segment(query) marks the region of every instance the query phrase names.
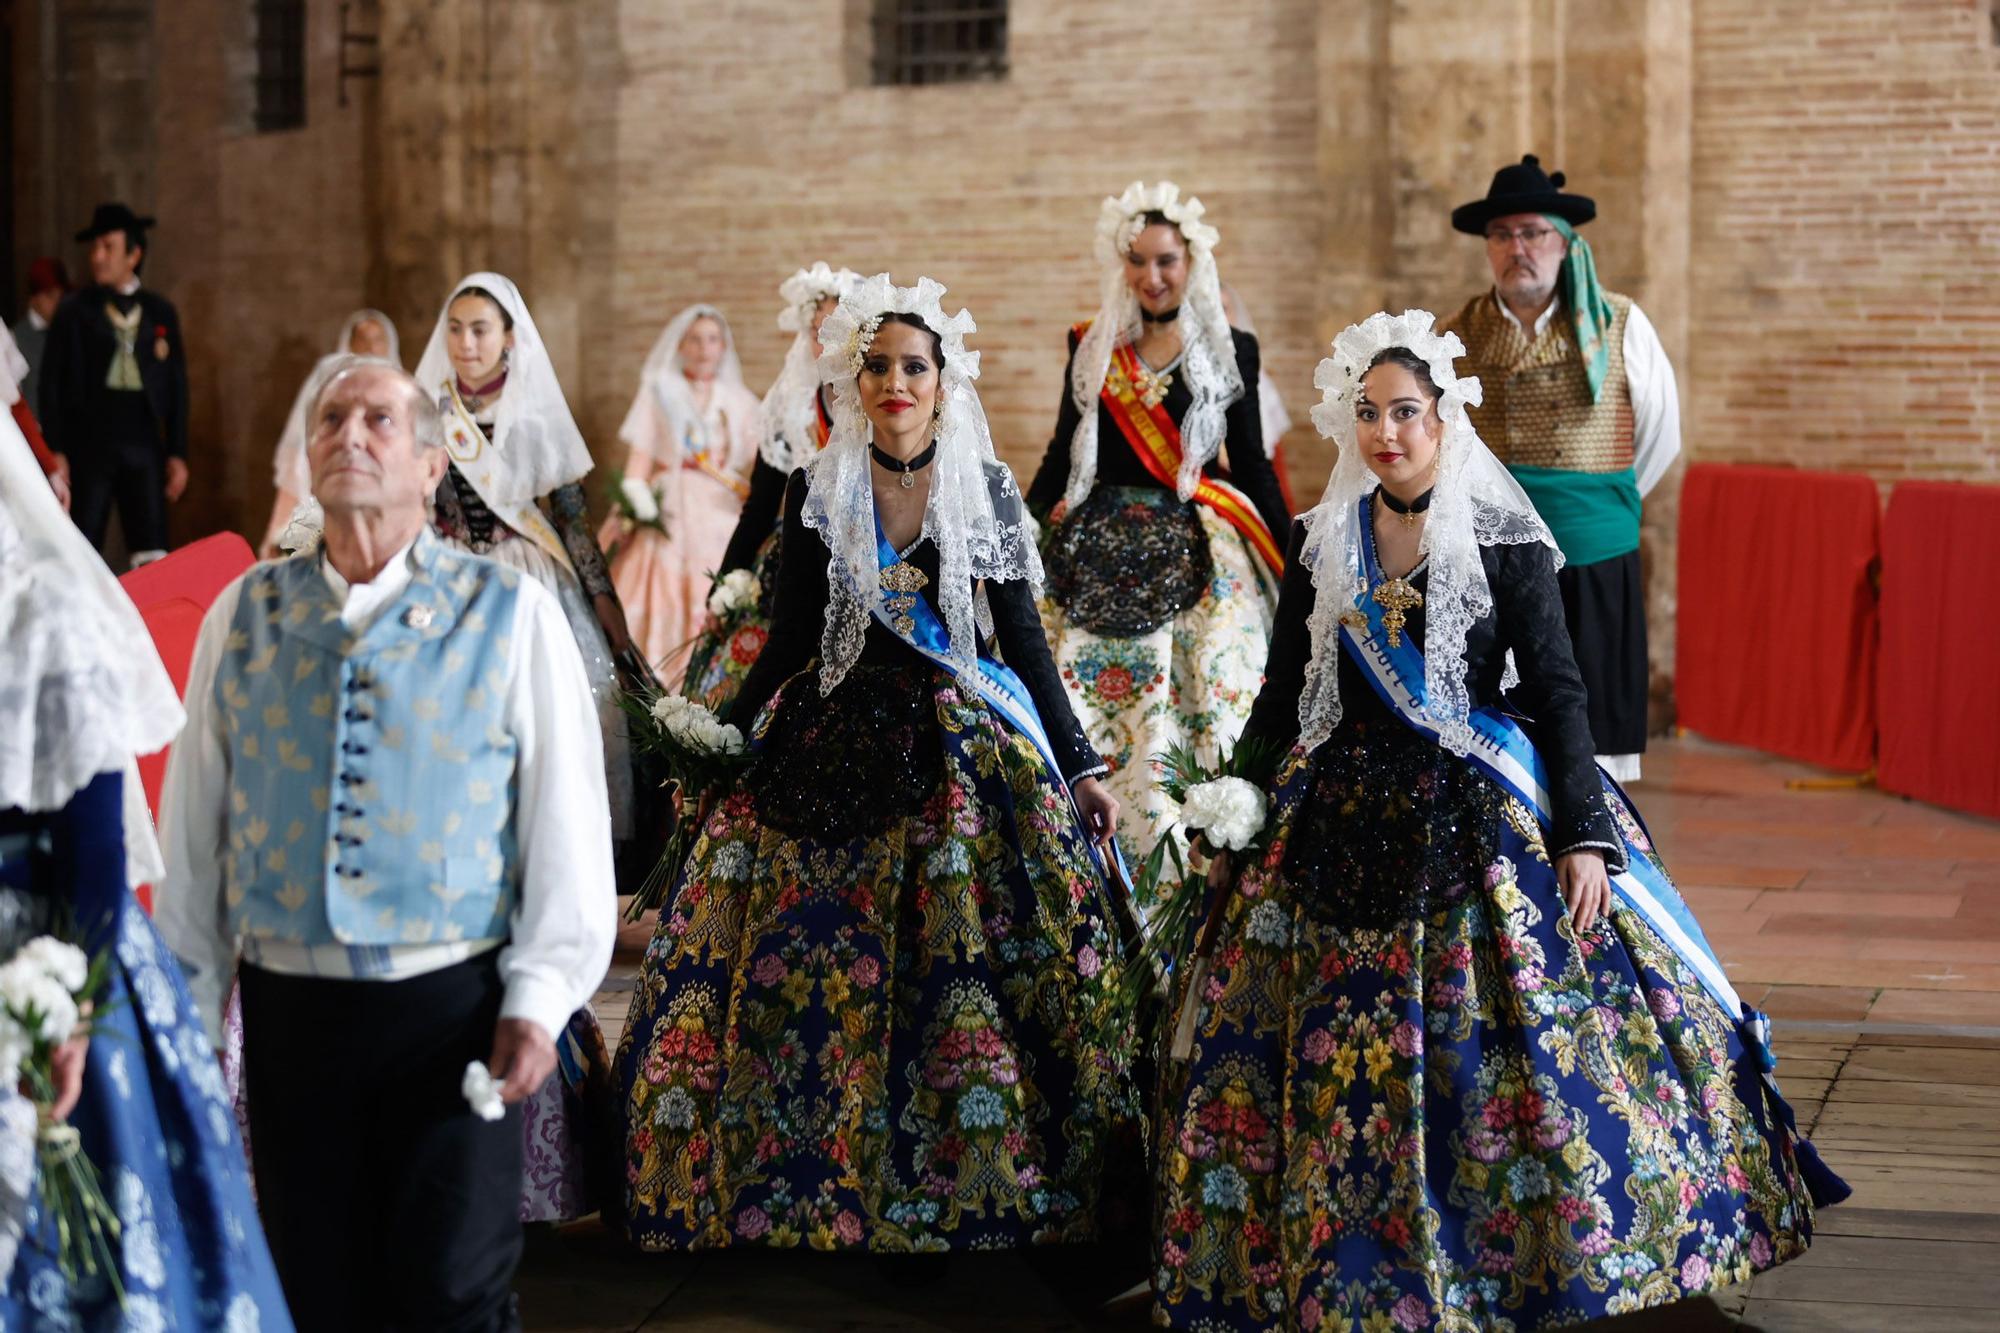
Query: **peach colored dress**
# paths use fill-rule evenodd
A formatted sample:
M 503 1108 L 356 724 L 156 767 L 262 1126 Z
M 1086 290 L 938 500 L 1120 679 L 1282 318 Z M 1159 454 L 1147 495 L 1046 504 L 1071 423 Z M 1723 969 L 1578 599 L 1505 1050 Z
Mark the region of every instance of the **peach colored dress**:
M 670 693 L 679 689 L 691 643 L 700 629 L 713 576 L 736 525 L 758 450 L 760 403 L 740 381 L 720 377 L 703 385 L 688 382 L 675 366 L 663 393 L 656 378 L 642 387 L 620 432 L 635 456 L 642 455 L 652 464 L 651 482 L 666 532 L 631 525 L 614 513 L 599 537 L 611 556 L 611 573 L 635 641 Z

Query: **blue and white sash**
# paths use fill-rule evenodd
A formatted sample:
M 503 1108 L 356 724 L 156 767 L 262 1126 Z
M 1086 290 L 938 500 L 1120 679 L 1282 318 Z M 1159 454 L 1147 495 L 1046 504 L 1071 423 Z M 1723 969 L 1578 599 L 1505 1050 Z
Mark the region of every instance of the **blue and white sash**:
M 1069 788 L 1029 690 L 1017 674 L 1003 664 L 975 655 L 977 670 L 974 679 L 964 679 L 960 664 L 951 657 L 949 633 L 926 598 L 918 591 L 905 614 L 915 627 L 907 634 L 898 629 L 887 605 L 888 594 L 878 588 L 871 609 L 876 619 L 905 643 L 967 685 L 1014 728 L 1031 741 L 1066 794 Z M 878 513 L 876 520 L 878 567 L 884 570 L 903 561 L 901 555 L 884 535 Z
M 1627 906 L 1640 913 L 1697 977 L 1724 1011 L 1739 1022 L 1747 1018 L 1745 1007 L 1681 895 L 1642 849 L 1622 834 L 1628 868 L 1610 876 L 1611 887 Z M 1440 732 L 1428 715 L 1424 656 L 1407 634 L 1391 647 L 1383 622 L 1383 609 L 1366 590 L 1340 623 L 1343 643 L 1377 694 L 1411 727 L 1435 741 Z M 1478 708 L 1468 716 L 1474 740 L 1468 758 L 1532 811 L 1546 830 L 1555 824 L 1543 759 L 1517 722 L 1494 708 Z M 1371 543 L 1361 543 L 1366 588 L 1371 590 L 1384 579 Z M 1624 795 L 1600 769 L 1608 801 L 1623 805 Z M 1371 517 L 1365 497 L 1359 521 L 1365 533 Z

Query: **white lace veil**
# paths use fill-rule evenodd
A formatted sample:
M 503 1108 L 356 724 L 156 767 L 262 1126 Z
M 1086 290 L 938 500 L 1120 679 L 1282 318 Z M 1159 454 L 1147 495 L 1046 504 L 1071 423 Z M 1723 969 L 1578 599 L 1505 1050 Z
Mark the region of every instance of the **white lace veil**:
M 21 398 L 20 384 L 30 373 L 30 367 L 25 355 L 20 350 L 10 331 L 0 323 L 0 407 L 9 408 Z
M 1425 681 L 1429 714 L 1446 748 L 1465 755 L 1471 744 L 1464 655 L 1469 628 L 1494 607 L 1479 546 L 1544 542 L 1560 565 L 1556 543 L 1523 490 L 1479 438 L 1465 409 L 1482 401 L 1479 380 L 1454 374 L 1453 360 L 1466 350 L 1455 335 L 1434 333 L 1432 313 L 1412 309 L 1396 316 L 1380 312 L 1340 333 L 1314 376 L 1323 398 L 1310 414 L 1319 431 L 1339 446 L 1334 470 L 1321 503 L 1301 517 L 1307 531 L 1301 558 L 1311 572 L 1316 596 L 1310 620 L 1311 657 L 1299 703 L 1300 741 L 1309 749 L 1325 740 L 1340 720 L 1338 618 L 1365 593 L 1359 500 L 1380 485 L 1359 454 L 1355 411 L 1363 378 L 1376 354 L 1393 347 L 1405 348 L 1424 362 L 1441 395 L 1436 406 L 1444 427 L 1433 494 L 1419 548 L 1428 563 L 1425 593 Z
M 819 349 L 812 332 L 813 317 L 819 302 L 828 297 L 841 298 L 861 279 L 849 269 L 833 270 L 822 260 L 791 275 L 779 288 L 783 305 L 777 327 L 795 335 L 789 347 L 782 368 L 762 400 L 762 434 L 759 455 L 767 465 L 787 475 L 810 460 L 816 452 L 817 410 L 815 399 L 820 382 L 817 366 Z
M 1125 257 L 1150 212 L 1161 213 L 1177 226 L 1189 250 L 1189 276 L 1179 315 L 1184 351 L 1182 374 L 1193 400 L 1179 427 L 1184 451 L 1177 489 L 1183 501 L 1191 498 L 1205 466 L 1218 455 L 1226 435 L 1226 411 L 1245 391 L 1212 253 L 1220 233 L 1201 220 L 1205 207 L 1196 197 L 1181 198 L 1178 186 L 1166 180 L 1151 186 L 1134 181 L 1120 197 L 1104 199 L 1096 231 L 1095 254 L 1103 275 L 1100 309 L 1075 348 L 1069 389 L 1080 419 L 1071 443 L 1071 467 L 1065 498 L 1072 508 L 1082 503 L 1094 486 L 1098 454 L 1098 399 L 1116 347 L 1136 341 L 1142 334 L 1141 306 L 1125 279 Z
M 822 639 L 821 690 L 830 693 L 859 657 L 874 607 L 881 597 L 875 513 L 869 451 L 873 433 L 861 407 L 856 375 L 886 313 L 913 313 L 940 339 L 944 364 L 939 382 L 943 405 L 937 429 L 938 450 L 921 532 L 939 551 L 939 595 L 953 664 L 967 675 L 976 670 L 977 640 L 974 580 L 1026 580 L 1039 591 L 1043 571 L 1013 475 L 995 457 L 988 424 L 974 384 L 979 374 L 979 353 L 965 350 L 964 337 L 977 327 L 966 310 L 945 317 L 940 303 L 945 289 L 930 278 L 920 278 L 914 287 L 896 287 L 887 273 L 858 282 L 821 327 L 818 369 L 832 399 L 832 430 L 827 447 L 811 463 L 803 520 L 820 534 L 831 554 L 828 564 L 829 597 Z
M 588 475 L 592 467 L 591 455 L 569 409 L 546 346 L 520 292 L 510 279 L 493 272 L 475 272 L 458 282 L 447 297 L 415 372 L 422 387 L 446 402 L 454 373 L 445 343 L 450 302 L 473 286 L 490 294 L 513 319 L 513 345 L 507 361 L 507 382 L 499 398 L 493 428 L 491 477 L 478 488 L 489 503 L 499 505 L 525 504 Z
M 139 613 L 110 571 L 60 507 L 12 416 L 0 411 L 0 808 L 57 811 L 98 774 L 129 769 L 132 760 L 171 743 L 184 721 L 182 706 Z
M 349 342 L 355 328 L 364 322 L 377 322 L 385 332 L 388 345 L 385 358 L 401 367 L 399 338 L 393 321 L 381 311 L 369 307 L 353 311 L 343 322 L 332 351 L 318 360 L 304 381 L 293 403 L 274 455 L 274 485 L 304 499 L 310 492 L 310 480 L 306 452 L 307 437 L 306 414 L 330 370 L 350 354 Z
M 652 394 L 667 426 L 666 436 L 676 454 L 690 423 L 700 417 L 690 384 L 682 368 L 680 345 L 693 323 L 704 317 L 716 321 L 722 332 L 725 350 L 714 377 L 715 386 L 730 385 L 748 395 L 731 327 L 719 308 L 699 302 L 682 310 L 670 320 L 652 347 L 642 369 L 640 395 Z M 635 401 L 627 416 L 626 428 L 631 428 L 644 411 L 644 403 Z M 637 444 L 625 428 L 620 437 Z M 669 458 L 656 461 L 670 465 L 678 460 Z

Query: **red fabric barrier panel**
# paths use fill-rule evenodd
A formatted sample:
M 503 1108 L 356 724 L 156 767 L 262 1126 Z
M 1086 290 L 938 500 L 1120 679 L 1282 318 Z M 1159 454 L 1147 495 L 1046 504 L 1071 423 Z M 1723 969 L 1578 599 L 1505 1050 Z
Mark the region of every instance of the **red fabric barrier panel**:
M 1880 548 L 1880 507 L 1876 484 L 1865 476 L 1752 466 L 1698 464 L 1688 468 L 1682 496 L 1678 550 L 1679 598 L 1675 686 L 1681 725 L 1709 737 L 1847 771 L 1865 771 L 1875 762 L 1878 607 L 1870 576 Z
M 1969 812 L 2000 818 L 2000 487 L 1931 483 L 1899 484 L 1891 494 L 1884 526 L 1882 644 L 1880 688 L 1881 752 L 1878 780 L 1883 789 Z
M 120 583 L 137 606 L 176 689 L 184 695 L 192 654 L 202 617 L 224 587 L 254 563 L 254 554 L 244 538 L 232 532 L 207 537 L 120 577 Z M 168 750 L 138 760 L 148 803 L 157 819 L 158 803 Z

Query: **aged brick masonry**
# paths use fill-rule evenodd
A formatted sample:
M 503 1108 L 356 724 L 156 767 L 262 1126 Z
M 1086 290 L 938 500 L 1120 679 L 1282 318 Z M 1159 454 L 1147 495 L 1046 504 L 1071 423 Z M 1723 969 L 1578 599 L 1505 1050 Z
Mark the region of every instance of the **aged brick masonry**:
M 1302 425 L 1289 450 L 1301 501 L 1315 498 L 1328 455 L 1303 424 L 1312 366 L 1332 332 L 1380 305 L 1453 309 L 1485 280 L 1480 247 L 1448 231 L 1448 208 L 1480 192 L 1494 164 L 1531 149 L 1601 203 L 1591 233 L 1608 283 L 1645 305 L 1681 371 L 1688 456 L 1858 469 L 1880 478 L 1998 478 L 1999 285 L 1990 217 L 2000 184 L 2000 54 L 1990 0 L 1167 0 L 1133 9 L 1083 0 L 1015 0 L 1005 81 L 910 90 L 866 86 L 866 0 L 710 5 L 604 0 L 367 0 L 348 6 L 349 66 L 380 65 L 380 75 L 342 78 L 342 5 L 308 3 L 306 127 L 252 132 L 253 7 L 216 0 L 49 0 L 12 4 L 14 267 L 52 251 L 96 198 L 127 197 L 161 218 L 146 279 L 180 304 L 193 360 L 196 480 L 178 532 L 257 527 L 269 503 L 268 454 L 295 386 L 346 310 L 366 302 L 391 311 L 414 355 L 447 282 L 475 266 L 507 270 L 528 292 L 600 463 L 620 460 L 615 434 L 649 341 L 674 308 L 703 297 L 734 316 L 749 377 L 759 388 L 777 368 L 774 283 L 809 259 L 936 273 L 983 318 L 984 394 L 1003 454 L 1026 470 L 1047 441 L 1059 390 L 1062 328 L 1094 303 L 1088 248 L 1097 199 L 1135 177 L 1169 175 L 1203 196 L 1222 231 L 1221 270 L 1254 311 L 1272 369 Z M 1672 662 L 1672 481 L 1647 508 L 1656 663 Z

